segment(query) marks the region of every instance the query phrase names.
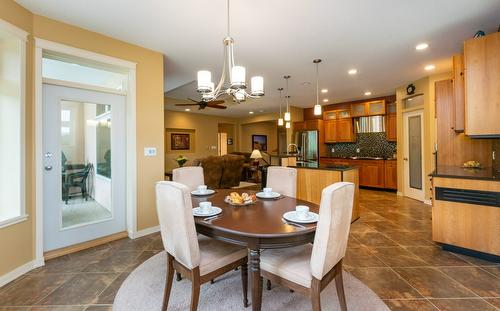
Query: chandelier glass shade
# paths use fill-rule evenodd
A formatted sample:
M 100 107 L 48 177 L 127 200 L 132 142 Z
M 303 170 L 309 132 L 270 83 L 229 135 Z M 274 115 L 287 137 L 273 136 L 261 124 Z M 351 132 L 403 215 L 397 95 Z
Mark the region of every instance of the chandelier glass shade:
M 206 70 L 202 70 L 198 71 L 197 76 L 198 80 L 197 85 L 197 90 L 202 96 L 202 100 L 206 102 L 212 101 L 223 96 L 231 96 L 235 102 L 240 103 L 248 98 L 252 98 L 256 99 L 264 96 L 264 80 L 262 76 L 255 76 L 250 79 L 251 85 L 250 92 L 247 92 L 246 74 L 246 70 L 244 66 L 235 65 L 234 56 L 234 40 L 230 35 L 230 0 L 227 0 L 227 36 L 223 39 L 224 51 L 224 60 L 222 74 L 217 85 L 212 81 L 211 72 Z

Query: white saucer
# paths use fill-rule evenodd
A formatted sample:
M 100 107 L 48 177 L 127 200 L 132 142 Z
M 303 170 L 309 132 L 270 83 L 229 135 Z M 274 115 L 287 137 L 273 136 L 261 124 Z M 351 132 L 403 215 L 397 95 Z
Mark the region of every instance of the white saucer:
M 197 196 L 203 196 L 210 195 L 215 193 L 215 190 L 209 189 L 205 190 L 207 191 L 202 192 L 199 190 L 197 190 L 191 191 L 191 194 Z
M 307 219 L 299 219 L 297 216 L 297 212 L 295 211 L 291 211 L 284 214 L 283 217 L 286 220 L 297 223 L 314 223 L 318 221 L 319 220 L 319 216 L 318 214 L 313 212 L 309 212 L 309 218 Z
M 277 198 L 281 196 L 281 194 L 277 192 L 270 192 L 269 195 L 267 193 L 263 192 L 260 192 L 256 193 L 256 195 L 258 198 L 265 199 L 272 199 Z
M 200 208 L 201 207 L 192 208 L 193 216 L 200 217 L 204 217 L 213 216 L 221 213 L 222 211 L 222 209 L 218 207 L 212 206 L 209 212 L 207 213 L 201 213 Z

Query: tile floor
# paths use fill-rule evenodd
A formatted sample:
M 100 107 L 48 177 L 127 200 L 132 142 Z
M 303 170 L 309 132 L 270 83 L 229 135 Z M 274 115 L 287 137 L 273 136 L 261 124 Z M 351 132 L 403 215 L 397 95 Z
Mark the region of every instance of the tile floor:
M 361 219 L 353 224 L 345 262 L 345 269 L 351 272 L 379 295 L 392 310 L 500 310 L 500 264 L 442 251 L 431 240 L 431 207 L 412 200 L 399 197 L 392 193 L 367 190 L 361 190 L 360 203 L 364 209 Z M 115 295 L 121 283 L 136 266 L 163 249 L 158 233 L 136 240 L 123 239 L 94 248 L 48 261 L 44 267 L 37 269 L 0 289 L 0 311 L 36 310 L 81 311 L 101 311 L 110 310 Z

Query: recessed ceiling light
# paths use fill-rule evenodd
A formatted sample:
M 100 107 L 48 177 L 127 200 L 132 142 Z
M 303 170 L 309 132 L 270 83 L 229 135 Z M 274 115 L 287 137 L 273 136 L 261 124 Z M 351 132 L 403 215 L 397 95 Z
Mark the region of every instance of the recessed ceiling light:
M 329 101 L 329 100 L 325 98 L 324 100 L 323 98 L 323 102 L 325 102 L 325 103 Z
M 427 71 L 433 70 L 435 69 L 435 65 L 431 64 L 427 65 L 425 67 L 426 72 Z
M 187 108 L 184 110 L 187 112 L 191 111 L 191 109 Z
M 249 114 L 254 114 L 254 112 L 253 111 L 249 111 Z
M 311 84 L 311 82 L 305 81 L 306 82 L 302 82 L 302 85 L 306 87 L 309 87 Z
M 328 89 L 323 89 L 322 88 L 321 93 L 327 93 L 328 91 Z
M 349 71 L 348 69 L 348 74 L 353 75 L 357 74 L 358 70 L 357 72 L 357 69 L 350 69 Z
M 366 96 L 370 96 L 372 93 L 373 92 L 367 91 L 363 94 Z
M 263 110 L 259 110 L 260 113 L 261 111 L 261 113 L 265 111 Z
M 428 48 L 430 46 L 426 43 L 421 43 L 419 44 L 415 47 L 417 51 L 418 50 L 424 50 Z

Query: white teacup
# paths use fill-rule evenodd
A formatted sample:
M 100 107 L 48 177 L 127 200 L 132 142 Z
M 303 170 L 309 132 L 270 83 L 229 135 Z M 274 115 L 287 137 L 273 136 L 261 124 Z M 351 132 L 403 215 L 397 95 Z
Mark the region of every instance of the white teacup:
M 200 212 L 204 214 L 208 214 L 211 211 L 212 207 L 212 203 L 207 201 L 203 201 L 205 202 L 199 202 Z
M 263 187 L 263 192 L 265 196 L 271 196 L 272 194 L 272 188 L 268 187 L 264 188 Z
M 199 185 L 197 188 L 197 190 L 201 193 L 206 193 L 208 188 L 207 187 L 206 185 Z
M 297 207 L 296 205 L 296 210 L 297 218 L 301 220 L 305 220 L 309 218 L 309 207 L 307 206 L 302 205 L 298 205 Z

